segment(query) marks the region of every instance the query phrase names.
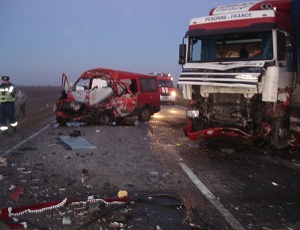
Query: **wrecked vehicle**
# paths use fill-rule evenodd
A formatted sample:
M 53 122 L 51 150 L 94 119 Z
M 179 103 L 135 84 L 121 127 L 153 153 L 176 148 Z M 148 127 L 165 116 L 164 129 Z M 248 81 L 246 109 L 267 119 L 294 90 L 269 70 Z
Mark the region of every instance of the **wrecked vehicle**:
M 97 68 L 84 71 L 71 88 L 67 77 L 64 73 L 62 76 L 62 89 L 61 96 L 57 101 L 54 110 L 58 124 L 64 125 L 69 121 L 85 122 L 89 124 L 106 125 L 113 124 L 122 120 L 127 117 L 138 116 L 140 121 L 148 121 L 153 114 L 160 111 L 160 98 L 157 77 L 135 73 L 102 68 Z

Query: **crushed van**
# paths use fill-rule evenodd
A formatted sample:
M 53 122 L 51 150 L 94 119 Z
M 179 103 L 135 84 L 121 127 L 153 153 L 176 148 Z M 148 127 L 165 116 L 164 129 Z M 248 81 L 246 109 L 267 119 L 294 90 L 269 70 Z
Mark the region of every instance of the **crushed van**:
M 60 98 L 56 102 L 55 109 L 56 119 L 59 125 L 64 125 L 70 121 L 85 122 L 89 124 L 104 125 L 114 124 L 122 120 L 127 117 L 136 116 L 142 121 L 148 121 L 153 114 L 160 111 L 160 97 L 158 83 L 156 77 L 142 74 L 102 68 L 96 68 L 83 72 L 74 84 L 70 86 L 68 78 L 65 74 L 62 74 L 62 90 Z

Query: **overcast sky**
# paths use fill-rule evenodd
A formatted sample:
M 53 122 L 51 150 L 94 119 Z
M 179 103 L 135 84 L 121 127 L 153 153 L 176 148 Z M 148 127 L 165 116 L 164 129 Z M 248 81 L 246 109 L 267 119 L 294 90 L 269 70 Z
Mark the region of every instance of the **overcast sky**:
M 101 67 L 148 74 L 150 72 L 169 72 L 174 76 L 176 84 L 182 67 L 178 63 L 178 47 L 187 29 L 190 19 L 194 17 L 206 16 L 212 8 L 217 6 L 249 1 L 245 0 L 109 0 L 0 0 L 0 75 L 7 75 L 11 77 L 11 82 L 17 85 L 46 85 L 59 86 L 61 82 L 61 76 L 64 72 L 73 83 L 84 70 Z

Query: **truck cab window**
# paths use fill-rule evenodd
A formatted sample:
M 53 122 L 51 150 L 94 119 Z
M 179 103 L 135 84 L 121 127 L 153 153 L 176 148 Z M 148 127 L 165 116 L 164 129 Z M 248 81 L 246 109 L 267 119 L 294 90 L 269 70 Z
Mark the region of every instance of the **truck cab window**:
M 207 35 L 209 36 L 204 35 L 200 37 L 189 37 L 189 43 L 188 62 L 203 62 L 220 61 L 229 59 L 233 59 L 237 61 L 246 59 L 251 60 L 251 59 L 256 60 L 269 60 L 273 58 L 272 37 L 271 32 L 243 32 L 239 33 L 231 34 Z
M 190 40 L 189 55 L 191 63 L 192 62 L 197 62 L 201 61 L 200 54 L 201 56 L 201 40 L 196 39 L 198 38 L 194 38 Z
M 286 60 L 286 48 L 285 50 L 286 44 L 286 38 L 284 33 L 278 31 L 277 34 L 277 47 L 278 57 L 278 61 L 281 61 Z

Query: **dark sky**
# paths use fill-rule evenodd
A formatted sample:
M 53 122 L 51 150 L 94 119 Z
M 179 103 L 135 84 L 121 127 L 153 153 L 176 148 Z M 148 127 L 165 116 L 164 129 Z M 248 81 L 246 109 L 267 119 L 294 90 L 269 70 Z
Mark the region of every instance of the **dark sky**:
M 102 67 L 148 74 L 150 72 L 167 72 L 173 75 L 176 83 L 182 67 L 178 64 L 178 47 L 188 27 L 190 19 L 194 17 L 200 17 L 208 15 L 210 9 L 216 6 L 242 2 L 243 0 L 152 0 L 87 0 L 0 0 L 0 75 L 9 75 L 13 83 L 17 85 L 60 85 L 62 72 L 66 74 L 73 83 L 83 71 L 94 68 Z

